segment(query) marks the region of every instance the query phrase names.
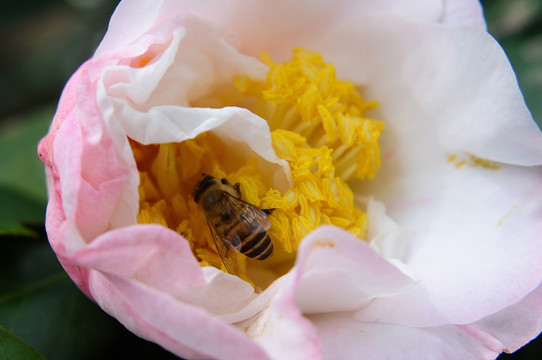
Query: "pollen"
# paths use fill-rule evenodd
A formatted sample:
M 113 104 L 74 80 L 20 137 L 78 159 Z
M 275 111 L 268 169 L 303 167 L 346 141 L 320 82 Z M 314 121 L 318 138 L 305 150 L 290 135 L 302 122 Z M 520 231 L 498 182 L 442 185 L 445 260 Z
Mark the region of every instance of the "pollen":
M 377 102 L 364 100 L 356 86 L 350 82 L 338 79 L 333 66 L 325 62 L 320 54 L 302 49 L 295 49 L 291 60 L 277 65 L 264 53 L 261 58 L 270 67 L 266 80 L 260 83 L 242 75 L 232 80 L 239 96 L 229 96 L 240 100 L 222 105 L 244 106 L 269 122 L 273 147 L 278 156 L 289 163 L 293 182 L 290 188 L 282 193 L 268 184 L 269 174 L 262 173 L 257 159 L 250 158 L 232 167 L 232 161 L 224 162 L 224 155 L 230 150 L 211 132 L 203 133 L 193 139 L 177 143 L 144 145 L 130 141 L 140 175 L 138 223 L 158 223 L 178 232 L 189 242 L 195 257 L 202 266 L 213 266 L 226 271 L 216 250 L 208 224 L 191 195 L 192 190 L 202 173 L 229 180 L 232 184 L 239 183 L 242 200 L 262 209 L 275 209 L 269 216 L 271 227 L 268 231 L 276 250 L 272 257 L 263 261 L 250 260 L 240 255 L 240 277 L 259 287 L 265 287 L 275 278 L 286 272 L 293 264 L 299 244 L 305 236 L 320 225 L 331 224 L 345 229 L 362 240 L 367 233 L 367 214 L 355 204 L 353 192 L 349 185 L 353 179 L 373 179 L 380 165 L 379 137 L 384 128 L 383 122 L 370 118 L 366 114 L 377 106 Z
M 460 169 L 465 166 L 476 168 L 481 168 L 489 170 L 498 170 L 502 167 L 497 163 L 486 159 L 480 158 L 471 154 L 447 154 L 447 161 L 458 169 Z

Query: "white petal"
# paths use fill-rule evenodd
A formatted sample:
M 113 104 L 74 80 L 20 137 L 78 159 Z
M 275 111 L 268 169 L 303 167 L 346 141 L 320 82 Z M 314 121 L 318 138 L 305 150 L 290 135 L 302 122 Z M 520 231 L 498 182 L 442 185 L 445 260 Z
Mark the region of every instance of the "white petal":
M 165 49 L 147 66 L 136 68 L 126 65 L 114 65 L 105 70 L 99 84 L 97 98 L 106 123 L 112 124 L 119 122 L 129 137 L 143 144 L 156 143 L 179 142 L 193 138 L 206 131 L 214 131 L 231 149 L 230 159 L 239 159 L 243 162 L 251 156 L 257 156 L 263 159 L 261 165 L 264 172 L 273 174 L 269 181 L 276 189 L 285 190 L 289 182 L 289 168 L 287 162 L 278 158 L 272 147 L 269 128 L 266 121 L 245 109 L 233 107 L 218 109 L 178 106 L 187 105 L 193 100 L 210 93 L 225 84 L 231 85 L 235 75 L 244 74 L 257 78 L 265 75 L 267 67 L 257 60 L 241 54 L 221 38 L 218 29 L 191 17 L 184 17 L 172 20 L 179 28 Z M 162 36 L 156 35 L 158 40 L 163 41 Z
M 487 26 L 485 21 L 481 4 L 479 0 L 445 0 L 444 3 L 445 11 L 441 21 L 448 24 L 458 24 L 472 26 L 476 27 L 482 30 L 486 30 Z
M 367 203 L 368 223 L 368 230 L 367 239 L 372 247 L 379 252 L 380 255 L 387 259 L 395 259 L 403 261 L 406 254 L 406 244 L 403 237 L 404 233 L 404 229 L 386 214 L 385 205 L 381 202 L 371 198 Z
M 122 47 L 132 43 L 148 30 L 154 25 L 162 3 L 164 1 L 158 0 L 143 0 L 139 1 L 121 1 L 117 7 L 111 18 L 107 32 L 95 53 L 94 57 L 100 57 L 118 53 Z M 146 50 L 145 44 L 141 44 L 141 51 Z
M 366 360 L 397 359 L 409 359 L 470 360 L 493 359 L 500 353 L 499 343 L 495 342 L 483 344 L 462 329 L 451 325 L 447 326 L 431 328 L 419 328 L 388 324 L 357 322 L 350 313 L 335 313 L 310 316 L 311 321 L 315 324 L 321 337 L 325 360 L 339 359 L 344 360 L 353 360 L 362 359 Z
M 136 52 L 139 47 L 133 42 L 147 31 L 157 22 L 162 22 L 183 14 L 191 14 L 233 31 L 239 38 L 242 52 L 255 56 L 262 50 L 267 51 L 282 60 L 288 58 L 292 48 L 305 44 L 310 39 L 319 37 L 327 32 L 329 26 L 355 16 L 373 14 L 393 14 L 422 22 L 440 22 L 446 10 L 442 1 L 436 0 L 419 0 L 415 2 L 407 2 L 400 0 L 355 0 L 345 1 L 323 0 L 303 0 L 299 1 L 279 0 L 271 2 L 262 0 L 257 1 L 232 0 L 227 2 L 214 0 L 206 1 L 193 1 L 161 0 L 159 1 L 122 1 L 113 16 L 109 29 L 95 55 L 99 57 L 108 53 L 125 52 L 127 47 Z
M 286 276 L 278 279 L 273 283 L 262 293 L 252 299 L 238 312 L 222 315 L 223 320 L 232 323 L 242 321 L 259 313 L 271 302 L 276 293 L 289 286 L 294 286 L 295 300 L 296 307 L 303 313 L 318 313 L 332 311 L 347 311 L 361 308 L 375 298 L 391 296 L 402 292 L 414 284 L 414 280 L 380 255 L 365 242 L 334 226 L 321 226 L 305 237 L 299 247 L 295 265 Z M 295 283 L 291 284 L 288 277 L 295 277 Z
M 542 276 L 542 244 L 536 240 L 542 232 L 541 169 L 502 165 L 499 170 L 465 166 L 459 169 L 447 160 L 448 153 L 464 156 L 471 154 L 497 161 L 522 165 L 542 164 L 542 134 L 532 119 L 523 101 L 510 65 L 501 50 L 492 38 L 476 28 L 413 23 L 397 18 L 368 19 L 362 24 L 342 24 L 326 39 L 320 38 L 322 49 L 341 65 L 337 68 L 344 78 L 354 79 L 368 86 L 369 97 L 380 102 L 380 112 L 374 116 L 384 120 L 388 125 L 382 140 L 383 165 L 375 180 L 359 190 L 383 201 L 390 216 L 404 229 L 407 246 L 405 261 L 420 278 L 420 283 L 404 296 L 374 301 L 360 316 L 366 320 L 382 319 L 408 324 L 433 326 L 451 322 L 470 323 L 515 303 L 538 285 Z M 343 42 L 335 44 L 331 40 L 342 36 Z M 348 60 L 353 57 L 358 60 L 357 64 Z
M 321 348 L 319 336 L 311 322 L 304 318 L 294 302 L 294 290 L 298 279 L 291 273 L 281 279 L 281 287 L 274 291 L 271 301 L 261 312 L 249 320 L 236 324 L 246 335 L 266 350 L 272 359 L 289 359 L 312 360 L 321 358 Z
M 476 329 L 489 335 L 497 339 L 504 344 L 503 347 L 505 352 L 513 352 L 515 351 L 540 334 L 542 330 L 542 285 L 519 302 L 500 312 L 483 319 L 476 323 L 468 326 L 474 331 Z

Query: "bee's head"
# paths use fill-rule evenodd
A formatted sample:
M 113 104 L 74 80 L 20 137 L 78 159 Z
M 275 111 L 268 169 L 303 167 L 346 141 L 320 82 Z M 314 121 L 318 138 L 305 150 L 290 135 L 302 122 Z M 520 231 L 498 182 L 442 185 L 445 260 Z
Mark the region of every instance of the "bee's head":
M 204 174 L 203 173 L 200 179 L 195 186 L 193 190 L 192 194 L 196 203 L 199 203 L 200 198 L 203 193 L 205 192 L 208 187 L 216 183 L 217 183 L 217 179 L 212 176 Z

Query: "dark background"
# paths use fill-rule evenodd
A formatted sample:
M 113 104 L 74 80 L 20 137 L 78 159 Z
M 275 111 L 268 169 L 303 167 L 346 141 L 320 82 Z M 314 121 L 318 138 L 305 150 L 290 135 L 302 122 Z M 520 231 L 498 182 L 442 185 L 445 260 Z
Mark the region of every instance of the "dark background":
M 140 339 L 130 333 L 91 302 L 76 288 L 59 265 L 47 242 L 43 229 L 43 220 L 46 198 L 42 165 L 36 155 L 36 142 L 46 133 L 62 89 L 67 80 L 80 64 L 90 57 L 105 32 L 109 18 L 118 1 L 98 0 L 26 0 L 4 4 L 0 16 L 0 169 L 0 303 L 0 359 L 40 359 L 44 357 L 50 360 L 93 359 L 113 359 L 128 357 L 132 359 L 177 359 L 158 346 Z M 489 25 L 489 32 L 499 40 L 512 62 L 528 105 L 540 125 L 542 118 L 542 0 L 489 0 L 483 2 Z M 536 340 L 514 354 L 499 356 L 500 360 L 523 359 L 533 360 L 542 358 L 542 340 Z

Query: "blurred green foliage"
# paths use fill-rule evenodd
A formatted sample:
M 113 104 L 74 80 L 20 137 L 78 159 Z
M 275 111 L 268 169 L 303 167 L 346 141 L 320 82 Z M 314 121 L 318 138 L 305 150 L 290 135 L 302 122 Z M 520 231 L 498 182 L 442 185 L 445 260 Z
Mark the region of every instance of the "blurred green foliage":
M 22 2 L 10 2 L 0 13 L 0 31 L 4 34 L 0 41 L 0 204 L 0 280 L 0 359 L 46 359 L 52 360 L 77 359 L 113 359 L 129 357 L 133 359 L 176 359 L 172 355 L 158 346 L 138 338 L 101 310 L 76 287 L 63 270 L 49 246 L 43 228 L 46 196 L 43 166 L 36 154 L 37 143 L 46 132 L 54 113 L 56 102 L 66 81 L 82 62 L 91 56 L 106 30 L 108 20 L 117 2 L 105 0 L 29 0 Z M 542 0 L 488 0 L 483 2 L 489 30 L 502 45 L 507 53 L 516 72 L 527 103 L 540 126 L 542 119 Z M 538 359 L 542 357 L 541 341 L 537 340 L 512 355 L 501 355 L 498 359 Z
M 106 30 L 109 18 L 118 1 L 102 0 L 27 0 L 6 2 L 0 15 L 0 33 L 2 33 L 0 51 L 0 118 L 34 109 L 42 105 L 56 102 L 65 83 L 71 74 L 87 59 L 91 56 Z
M 487 0 L 482 2 L 484 6 L 486 18 L 488 22 L 488 30 L 499 42 L 507 54 L 513 66 L 526 101 L 537 123 L 542 127 L 542 0 Z

